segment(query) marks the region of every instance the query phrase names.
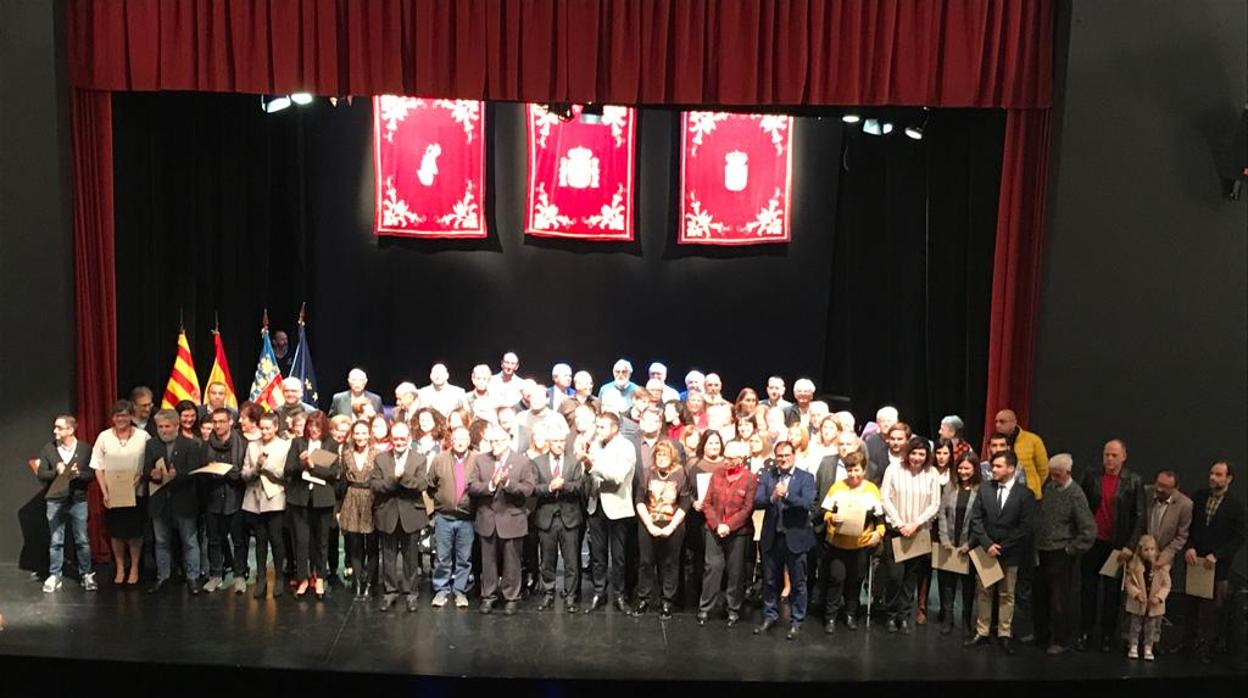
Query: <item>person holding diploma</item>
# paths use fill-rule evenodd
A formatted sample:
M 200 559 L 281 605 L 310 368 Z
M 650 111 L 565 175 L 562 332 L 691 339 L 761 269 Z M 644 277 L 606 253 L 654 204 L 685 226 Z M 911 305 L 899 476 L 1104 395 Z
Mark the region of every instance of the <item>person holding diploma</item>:
M 1041 573 L 1038 579 L 1035 612 L 1037 641 L 1048 644 L 1047 654 L 1051 656 L 1064 653 L 1070 644 L 1074 617 L 1071 598 L 1080 557 L 1092 547 L 1096 534 L 1096 526 L 1082 489 L 1074 484 L 1071 475 L 1073 460 L 1069 454 L 1059 452 L 1049 460 L 1048 481 L 1044 484 L 1043 495 L 1037 509 L 1035 546 L 1038 553 Z
M 247 577 L 246 565 L 248 538 L 240 510 L 243 492 L 240 471 L 246 449 L 246 442 L 241 433 L 235 429 L 233 413 L 227 408 L 219 407 L 210 412 L 212 431 L 203 446 L 203 462 L 205 466 L 216 464 L 230 467 L 224 474 L 203 473 L 195 476 L 205 479 L 201 482 L 202 507 L 206 514 L 209 560 L 209 578 L 203 588 L 203 592 L 210 593 L 222 586 L 226 551 L 230 551 L 230 559 L 234 577 L 234 591 L 239 594 L 245 592 Z
M 930 574 L 931 565 L 930 542 L 928 552 L 901 561 L 899 573 L 892 539 L 903 538 L 918 541 L 925 537 L 930 541 L 930 526 L 939 511 L 941 501 L 939 476 L 932 464 L 931 452 L 927 440 L 913 435 L 902 449 L 900 462 L 889 466 L 884 475 L 881 491 L 882 504 L 889 527 L 885 550 L 885 564 L 892 565 L 889 580 L 900 580 L 900 586 L 896 587 L 888 628 L 889 633 L 901 632 L 908 635 L 912 632 L 910 623 L 915 607 L 915 600 L 919 579 Z
M 193 596 L 200 593 L 200 552 L 198 542 L 198 521 L 199 505 L 195 482 L 189 475 L 202 458 L 199 445 L 193 440 L 180 433 L 180 419 L 178 413 L 169 409 L 162 409 L 153 416 L 158 438 L 148 440 L 145 448 L 144 475 L 153 491 L 149 497 L 149 512 L 154 530 L 157 579 L 147 590 L 148 594 L 158 592 L 169 580 L 172 570 L 171 548 L 172 536 L 176 533 L 179 539 L 188 589 Z
M 754 634 L 764 634 L 779 621 L 778 600 L 783 572 L 787 572 L 791 583 L 790 628 L 786 637 L 789 641 L 797 638 L 806 614 L 807 590 L 806 555 L 815 543 L 809 511 L 815 502 L 815 477 L 809 472 L 795 467 L 794 449 L 791 443 L 781 442 L 775 448 L 775 467 L 764 470 L 754 490 L 753 507 L 765 511 L 759 545 L 764 565 L 763 621 Z M 747 454 L 745 444 L 734 440 L 727 451 L 730 463 L 743 459 Z M 721 471 L 729 479 L 733 465 Z M 749 469 L 743 469 L 746 475 L 750 475 Z
M 1198 565 L 1214 569 L 1213 599 L 1192 597 L 1196 606 L 1194 614 L 1188 613 L 1185 635 L 1190 643 L 1198 638 L 1195 646 L 1201 662 L 1209 665 L 1212 661 L 1213 646 L 1220 636 L 1226 620 L 1223 608 L 1230 597 L 1229 580 L 1235 555 L 1244 542 L 1245 514 L 1245 502 L 1229 490 L 1235 474 L 1231 462 L 1222 460 L 1214 463 L 1209 470 L 1209 487 L 1198 492 L 1193 497 L 1193 517 L 1184 557 L 1188 567 Z
M 92 454 L 91 468 L 103 474 L 99 479 L 105 507 L 105 522 L 110 535 L 110 543 L 116 568 L 114 585 L 138 586 L 145 512 L 146 508 L 142 478 L 143 457 L 150 434 L 137 428 L 131 418 L 133 406 L 128 400 L 119 400 L 113 404 L 110 413 L 111 427 L 103 431 L 96 439 Z M 130 557 L 128 575 L 125 563 L 127 551 Z M 122 492 L 121 488 L 133 489 L 133 492 Z
M 286 552 L 282 532 L 282 521 L 285 514 L 285 485 L 290 474 L 297 471 L 301 466 L 290 442 L 278 436 L 280 418 L 276 413 L 268 412 L 260 416 L 258 425 L 261 437 L 249 443 L 241 470 L 241 479 L 247 484 L 242 503 L 242 511 L 255 540 L 256 580 L 254 598 L 263 599 L 267 591 L 267 557 L 271 545 L 276 576 L 272 597 L 281 597 L 286 586 L 285 571 Z
M 686 533 L 683 553 L 684 590 L 687 602 L 686 607 L 695 606 L 700 598 L 702 588 L 701 583 L 705 573 L 705 538 L 702 534 L 706 521 L 703 511 L 702 491 L 704 492 L 712 474 L 726 464 L 723 454 L 724 441 L 722 436 L 717 430 L 705 430 L 698 439 L 696 428 L 686 431 L 686 437 L 696 441 L 694 448 L 686 451 L 690 454 L 685 470 L 691 489 L 692 503 L 686 517 Z M 699 485 L 699 481 L 706 484 Z
M 710 613 L 718 607 L 721 596 L 726 596 L 728 627 L 734 626 L 739 620 L 744 594 L 746 554 L 753 539 L 753 524 L 752 517 L 757 493 L 758 481 L 745 465 L 748 448 L 742 441 L 732 441 L 725 448 L 725 465 L 712 473 L 702 505 L 702 511 L 706 522 L 702 532 L 705 540 L 705 573 L 702 580 L 702 590 L 697 618 L 699 626 L 704 626 L 708 621 Z M 721 593 L 720 587 L 725 570 L 727 574 L 726 593 Z
M 49 575 L 43 585 L 43 592 L 52 593 L 61 588 L 65 533 L 67 524 L 71 530 L 81 584 L 84 591 L 94 591 L 98 588 L 93 570 L 87 528 L 88 510 L 86 489 L 95 475 L 90 465 L 92 456 L 91 445 L 76 438 L 77 419 L 68 413 L 55 416 L 53 427 L 53 439 L 40 450 L 36 475 L 40 481 L 51 484 L 45 492 L 46 513 L 50 534 L 50 556 Z
M 977 606 L 976 636 L 963 643 L 966 648 L 988 643 L 994 595 L 999 604 L 997 626 L 1001 648 L 1007 655 L 1016 653 L 1011 640 L 1015 589 L 1019 567 L 1030 548 L 1033 515 L 1037 505 L 1035 497 L 1026 486 L 1019 486 L 1015 479 L 1018 463 L 1017 456 L 1010 450 L 992 457 L 993 484 L 977 498 L 972 512 L 971 525 L 972 541 L 1000 563 L 1004 577 L 989 589 L 980 580 L 976 585 Z
M 286 487 L 286 503 L 292 526 L 296 578 L 299 582 L 294 594 L 298 598 L 304 597 L 311 586 L 318 600 L 324 599 L 326 580 L 329 574 L 327 558 L 329 536 L 336 502 L 335 489 L 341 465 L 337 458 L 338 444 L 329 437 L 330 423 L 326 414 L 318 410 L 308 415 L 305 425 L 305 436 L 293 440 L 291 447 L 300 465 L 293 470 Z M 334 461 L 324 464 L 329 459 L 323 457 L 333 454 Z M 313 455 L 319 452 L 315 461 Z
M 981 487 L 981 473 L 978 455 L 972 451 L 966 451 L 956 462 L 952 468 L 951 482 L 944 494 L 941 501 L 939 536 L 940 544 L 969 563 L 969 550 L 972 545 L 971 532 L 971 515 Z M 972 615 L 975 585 L 973 568 L 966 574 L 941 569 L 938 574 L 939 586 L 942 607 L 948 607 L 940 631 L 942 635 L 951 634 L 954 626 L 953 611 L 953 601 L 961 587 L 963 632 L 966 640 L 973 636 Z
M 884 540 L 885 531 L 883 507 L 879 489 L 866 478 L 868 460 L 865 449 L 855 449 L 847 452 L 841 461 L 847 473 L 844 479 L 831 485 L 821 504 L 826 526 L 825 534 L 828 545 L 828 585 L 826 596 L 824 632 L 830 635 L 835 632 L 836 620 L 841 610 L 845 610 L 844 624 L 850 630 L 856 630 L 862 584 L 870 563 L 871 551 Z M 850 520 L 850 516 L 858 516 L 861 511 L 861 521 Z

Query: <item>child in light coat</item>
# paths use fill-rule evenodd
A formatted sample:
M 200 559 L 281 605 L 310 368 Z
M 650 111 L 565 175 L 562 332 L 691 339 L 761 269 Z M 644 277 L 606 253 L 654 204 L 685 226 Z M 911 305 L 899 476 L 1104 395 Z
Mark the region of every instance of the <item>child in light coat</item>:
M 1128 657 L 1134 659 L 1139 657 L 1141 643 L 1143 658 L 1148 661 L 1154 660 L 1153 646 L 1159 639 L 1162 619 L 1165 614 L 1165 600 L 1171 588 L 1170 565 L 1158 563 L 1157 543 L 1151 535 L 1142 535 L 1139 540 L 1133 558 L 1128 562 L 1124 577 L 1124 609 L 1128 620 L 1126 638 L 1128 645 Z

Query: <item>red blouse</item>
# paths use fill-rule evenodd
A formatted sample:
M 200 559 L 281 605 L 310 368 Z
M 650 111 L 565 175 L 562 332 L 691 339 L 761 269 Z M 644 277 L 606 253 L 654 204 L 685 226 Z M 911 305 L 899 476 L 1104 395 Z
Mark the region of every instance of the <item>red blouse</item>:
M 703 505 L 703 510 L 708 530 L 715 532 L 721 523 L 727 524 L 732 535 L 747 529 L 752 530 L 752 515 L 757 487 L 757 480 L 747 467 L 742 466 L 735 468 L 719 468 L 712 473 Z

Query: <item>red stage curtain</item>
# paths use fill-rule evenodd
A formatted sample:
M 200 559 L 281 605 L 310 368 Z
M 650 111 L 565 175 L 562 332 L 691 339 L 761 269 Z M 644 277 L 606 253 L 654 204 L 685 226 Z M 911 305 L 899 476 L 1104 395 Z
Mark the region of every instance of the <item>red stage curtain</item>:
M 75 377 L 79 431 L 83 438 L 92 440 L 105 428 L 107 408 L 114 399 L 117 366 L 113 196 L 111 93 L 74 89 L 71 97 L 73 160 L 73 200 L 74 204 L 73 237 L 75 278 L 76 340 Z M 93 558 L 98 561 L 110 561 L 111 554 L 102 515 L 102 499 L 97 482 L 92 482 L 88 492 L 89 515 L 88 530 Z
M 708 105 L 798 104 L 1047 107 L 1051 102 L 1053 0 L 542 0 L 239 0 L 227 3 L 198 0 L 71 0 L 68 7 L 70 76 L 75 87 L 110 90 L 192 90 L 266 93 L 305 90 L 327 95 L 401 94 L 464 99 Z

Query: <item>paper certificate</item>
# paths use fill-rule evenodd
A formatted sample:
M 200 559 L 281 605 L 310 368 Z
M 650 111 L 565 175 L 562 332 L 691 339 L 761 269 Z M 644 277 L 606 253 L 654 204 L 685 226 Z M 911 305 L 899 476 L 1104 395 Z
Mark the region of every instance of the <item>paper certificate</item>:
M 165 473 L 162 480 L 158 481 L 149 481 L 149 495 L 154 495 L 167 484 L 167 473 Z M 152 472 L 154 473 L 159 470 L 165 471 L 166 467 L 164 458 L 158 458 L 155 464 L 154 464 Z
M 311 473 L 305 470 L 301 475 L 301 480 L 314 484 L 323 486 L 327 484 L 327 483 L 324 479 L 311 475 Z
M 1198 558 L 1197 563 L 1186 566 L 1186 574 L 1185 591 L 1188 595 L 1200 598 L 1209 599 L 1214 599 L 1215 574 L 1216 564 L 1210 564 L 1205 558 Z
M 933 566 L 937 569 L 963 575 L 969 574 L 971 566 L 969 555 L 961 553 L 955 548 L 950 548 L 935 542 L 932 547 L 933 559 Z
M 222 476 L 227 474 L 236 467 L 229 463 L 213 462 L 192 471 L 191 474 L 206 474 Z
M 893 538 L 892 547 L 895 562 L 901 562 L 906 560 L 931 554 L 932 546 L 929 529 L 921 528 L 910 537 L 898 536 Z
M 315 466 L 324 468 L 332 466 L 338 459 L 337 453 L 324 449 L 318 449 L 309 453 L 309 460 Z
M 981 584 L 986 590 L 1004 578 L 1005 574 L 998 558 L 989 555 L 983 547 L 976 547 L 970 551 L 970 558 L 977 572 Z
M 109 495 L 108 508 L 112 509 L 136 507 L 135 482 L 135 471 L 127 469 L 119 470 L 104 470 L 105 478 L 108 484 L 107 489 Z
M 1100 569 L 1099 574 L 1111 578 L 1117 578 L 1121 569 L 1121 563 L 1119 560 L 1119 550 L 1115 549 L 1110 551 L 1109 555 Z
M 851 536 L 859 536 L 864 532 L 867 510 L 853 505 L 843 505 L 838 508 L 837 514 L 843 519 L 834 532 L 838 535 Z M 922 535 L 928 535 L 925 529 Z M 921 534 L 916 533 L 916 537 Z
M 258 476 L 260 482 L 266 498 L 271 499 L 283 492 L 285 488 L 283 484 L 278 484 L 262 474 Z
M 698 501 L 704 501 L 709 487 L 709 483 L 712 476 L 712 473 L 696 473 L 696 484 L 698 496 Z
M 760 541 L 765 514 L 765 510 L 761 509 L 753 511 L 752 518 L 754 529 L 754 541 Z

